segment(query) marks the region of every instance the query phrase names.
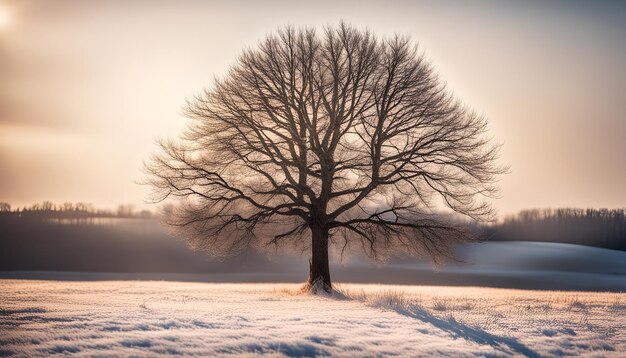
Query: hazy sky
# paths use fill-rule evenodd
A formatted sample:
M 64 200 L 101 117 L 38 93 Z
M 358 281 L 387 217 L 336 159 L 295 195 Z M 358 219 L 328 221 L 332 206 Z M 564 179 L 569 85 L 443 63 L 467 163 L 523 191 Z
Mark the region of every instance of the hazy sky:
M 411 34 L 451 88 L 466 103 L 489 117 L 492 136 L 504 144 L 500 161 L 511 166 L 511 172 L 501 179 L 502 197 L 494 205 L 504 214 L 530 207 L 566 206 L 589 207 L 625 207 L 626 199 L 626 2 L 590 1 L 449 2 L 279 1 L 12 1 L 0 0 L 0 200 L 19 206 L 43 200 L 92 202 L 98 207 L 113 207 L 120 203 L 142 203 L 149 189 L 135 183 L 142 178 L 141 164 L 155 148 L 154 138 L 176 136 L 186 123 L 180 112 L 185 99 L 211 84 L 212 75 L 221 75 L 240 52 L 283 24 L 320 26 L 337 23 L 341 18 L 358 27 L 368 27 L 379 34 Z

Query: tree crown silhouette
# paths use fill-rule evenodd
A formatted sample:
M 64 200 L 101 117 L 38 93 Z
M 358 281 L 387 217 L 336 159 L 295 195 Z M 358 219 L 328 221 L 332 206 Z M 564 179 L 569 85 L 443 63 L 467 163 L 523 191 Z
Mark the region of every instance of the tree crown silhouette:
M 491 220 L 493 212 L 486 199 L 496 193 L 493 180 L 504 170 L 496 164 L 498 148 L 486 135 L 486 120 L 454 98 L 438 78 L 432 67 L 407 36 L 397 36 L 384 39 L 341 23 L 320 33 L 311 28 L 285 27 L 241 54 L 225 76 L 187 103 L 184 113 L 192 120 L 181 140 L 160 142 L 161 151 L 146 165 L 156 201 L 177 196 L 181 203 L 169 212 L 168 223 L 194 247 L 218 256 L 227 256 L 251 246 L 288 245 L 311 251 L 309 284 L 320 282 L 327 291 L 331 286 L 327 249 L 332 245 L 344 250 L 358 247 L 374 258 L 384 257 L 391 252 L 438 257 L 449 255 L 453 244 L 470 238 L 469 234 L 460 226 L 433 215 L 442 204 L 456 212 L 479 221 Z

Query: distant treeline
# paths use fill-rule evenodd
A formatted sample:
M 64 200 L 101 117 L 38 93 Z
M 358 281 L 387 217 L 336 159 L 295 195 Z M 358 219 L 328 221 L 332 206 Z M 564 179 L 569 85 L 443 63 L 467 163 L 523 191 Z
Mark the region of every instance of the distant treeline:
M 534 241 L 566 243 L 585 245 L 626 251 L 626 218 L 624 209 L 590 209 L 561 208 L 557 209 L 538 209 L 524 210 L 516 215 L 508 217 L 498 224 L 485 228 L 488 239 L 499 241 Z
M 94 218 L 151 218 L 155 215 L 149 210 L 136 210 L 132 204 L 127 204 L 119 205 L 116 210 L 104 209 L 97 209 L 92 204 L 79 202 L 75 203 L 69 202 L 58 204 L 48 201 L 41 203 L 36 203 L 32 205 L 13 209 L 9 203 L 4 202 L 0 202 L 0 216 L 26 217 L 36 219 L 71 219 Z

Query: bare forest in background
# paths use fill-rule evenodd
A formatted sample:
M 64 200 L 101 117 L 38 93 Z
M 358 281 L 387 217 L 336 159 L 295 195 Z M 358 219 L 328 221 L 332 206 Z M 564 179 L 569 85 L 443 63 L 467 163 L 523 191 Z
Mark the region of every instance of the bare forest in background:
M 555 209 L 534 209 L 524 210 L 513 216 L 508 217 L 496 224 L 484 228 L 486 239 L 498 241 L 532 241 L 566 243 L 592 246 L 596 247 L 626 251 L 626 218 L 624 209 L 591 209 L 569 208 L 559 208 Z
M 136 210 L 134 204 L 119 204 L 115 210 L 109 209 L 96 208 L 93 204 L 89 203 L 78 202 L 74 203 L 70 202 L 59 204 L 49 201 L 45 201 L 41 203 L 35 203 L 29 206 L 19 207 L 13 208 L 10 203 L 0 202 L 0 216 L 5 217 L 19 217 L 39 219 L 78 219 L 101 218 L 140 218 L 147 219 L 155 217 L 152 211 L 144 209 L 140 210 Z

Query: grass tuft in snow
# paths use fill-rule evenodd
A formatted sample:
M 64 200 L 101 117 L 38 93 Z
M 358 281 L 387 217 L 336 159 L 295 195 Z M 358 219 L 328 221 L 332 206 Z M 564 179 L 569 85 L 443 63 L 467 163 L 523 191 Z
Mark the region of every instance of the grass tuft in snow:
M 342 290 L 340 285 L 334 284 L 332 290 L 328 291 L 323 288 L 323 284 L 314 284 L 312 285 L 307 283 L 298 288 L 294 288 L 291 286 L 281 286 L 273 288 L 273 293 L 279 296 L 289 296 L 293 297 L 304 296 L 311 296 L 339 300 L 350 300 L 353 299 L 345 294 L 344 290 Z
M 622 301 L 622 297 L 615 297 L 611 303 L 607 306 L 607 309 L 611 312 L 616 313 L 624 311 L 626 311 L 626 303 Z
M 365 303 L 369 306 L 377 308 L 381 308 L 395 310 L 402 309 L 400 310 L 405 310 L 420 304 L 419 299 L 410 299 L 405 292 L 398 290 L 383 290 L 371 293 L 367 293 L 363 290 L 352 290 L 338 285 L 335 290 L 341 297 Z
M 577 312 L 588 312 L 589 308 L 587 304 L 581 301 L 578 296 L 575 297 L 567 301 L 567 309 L 568 311 Z

